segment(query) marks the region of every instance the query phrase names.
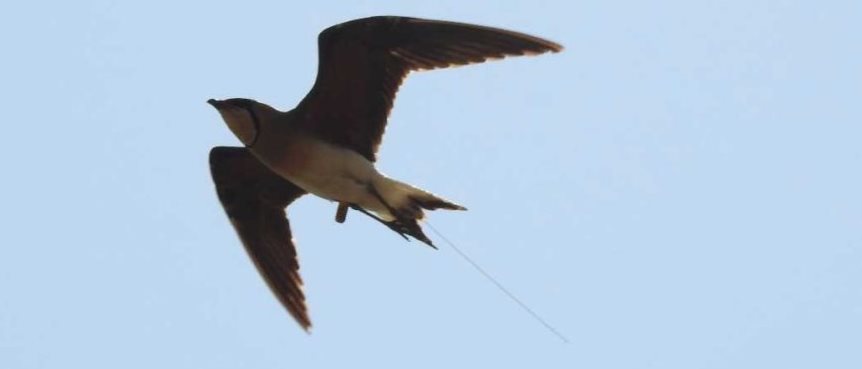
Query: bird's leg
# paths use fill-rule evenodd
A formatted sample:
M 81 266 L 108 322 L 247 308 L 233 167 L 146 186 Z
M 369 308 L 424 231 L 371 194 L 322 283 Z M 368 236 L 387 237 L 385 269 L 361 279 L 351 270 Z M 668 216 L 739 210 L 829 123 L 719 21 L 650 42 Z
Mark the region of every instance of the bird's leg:
M 349 204 L 345 202 L 339 202 L 336 215 L 335 218 L 336 222 L 341 223 L 343 223 L 346 219 L 347 212 L 349 208 Z

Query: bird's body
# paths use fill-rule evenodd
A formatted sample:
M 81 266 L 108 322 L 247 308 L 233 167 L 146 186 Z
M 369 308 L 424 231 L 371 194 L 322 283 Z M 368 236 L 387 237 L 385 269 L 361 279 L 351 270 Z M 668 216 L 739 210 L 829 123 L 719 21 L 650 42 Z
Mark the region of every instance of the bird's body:
M 272 170 L 308 192 L 329 200 L 355 202 L 359 200 L 364 189 L 378 174 L 372 163 L 354 151 L 349 149 L 331 144 L 294 128 L 290 123 L 286 121 L 280 132 L 274 130 L 273 134 L 261 139 L 259 147 L 251 149 L 252 153 Z
M 377 205 L 378 201 L 368 192 L 368 187 L 383 178 L 372 163 L 354 151 L 337 146 L 310 136 L 292 142 L 282 147 L 280 151 L 282 155 L 273 156 L 271 161 L 263 156 L 257 157 L 275 172 L 291 181 L 308 192 L 328 200 L 352 203 L 376 212 L 383 210 Z
M 417 189 L 386 177 L 377 170 L 374 163 L 353 150 L 327 142 L 296 128 L 302 125 L 290 121 L 290 113 L 282 113 L 282 118 L 275 124 L 260 127 L 262 132 L 267 132 L 250 151 L 263 163 L 274 172 L 290 181 L 307 192 L 328 200 L 353 204 L 375 213 L 383 220 L 390 221 L 398 218 L 370 191 L 375 188 L 388 205 L 396 209 L 403 208 L 409 201 L 409 195 L 417 193 Z
M 293 110 L 283 112 L 251 99 L 209 100 L 245 148 L 217 147 L 210 152 L 210 166 L 219 199 L 251 258 L 275 295 L 305 330 L 311 325 L 306 309 L 290 227 L 285 215 L 285 207 L 307 192 L 339 203 L 336 220 L 342 223 L 349 207 L 374 218 L 405 238 L 410 236 L 433 247 L 432 241 L 425 236 L 418 222 L 424 217 L 424 210 L 467 210 L 462 207 L 423 190 L 385 176 L 375 168 L 376 155 L 398 88 L 409 72 L 476 63 L 508 56 L 537 54 L 562 50 L 559 44 L 521 33 L 470 24 L 402 17 L 381 16 L 355 20 L 329 27 L 318 35 L 319 67 L 314 87 Z

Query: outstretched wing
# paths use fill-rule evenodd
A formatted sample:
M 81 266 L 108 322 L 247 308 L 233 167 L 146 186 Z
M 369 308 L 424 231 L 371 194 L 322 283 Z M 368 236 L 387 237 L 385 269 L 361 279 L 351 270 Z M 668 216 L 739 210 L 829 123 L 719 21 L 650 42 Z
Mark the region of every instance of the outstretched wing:
M 297 111 L 306 118 L 301 120 L 319 137 L 339 145 L 349 147 L 373 162 L 384 132 L 387 119 L 398 89 L 406 75 L 413 70 L 433 69 L 481 62 L 507 56 L 538 54 L 550 51 L 555 52 L 562 50 L 562 46 L 550 41 L 517 32 L 469 24 L 401 17 L 380 16 L 355 20 L 333 26 L 321 32 L 318 39 L 319 63 L 317 78 L 312 90 L 297 107 Z
M 216 147 L 211 150 L 209 159 L 211 172 L 219 199 L 253 262 L 275 295 L 298 323 L 307 331 L 311 325 L 305 303 L 305 297 L 302 290 L 302 281 L 298 272 L 299 266 L 289 224 L 284 208 L 306 192 L 290 182 L 273 173 L 261 163 L 245 148 L 231 147 Z

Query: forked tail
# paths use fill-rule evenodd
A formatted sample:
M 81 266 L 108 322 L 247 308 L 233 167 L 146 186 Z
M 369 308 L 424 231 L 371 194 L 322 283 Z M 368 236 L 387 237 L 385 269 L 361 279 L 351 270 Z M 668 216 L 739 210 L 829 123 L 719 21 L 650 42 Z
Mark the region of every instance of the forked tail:
M 424 214 L 423 210 L 435 210 L 439 209 L 456 210 L 467 210 L 466 208 L 437 196 L 429 192 L 402 182 L 388 178 L 382 176 L 382 181 L 375 181 L 374 186 L 385 206 L 395 219 L 420 219 L 424 218 Z
M 391 216 L 386 220 L 381 222 L 402 236 L 408 235 L 432 247 L 436 248 L 433 243 L 424 233 L 418 221 L 424 218 L 424 210 L 435 210 L 439 209 L 456 210 L 468 210 L 464 207 L 446 200 L 431 193 L 405 183 L 388 178 L 382 176 L 383 180 L 375 183 L 372 189 L 373 194 L 380 200 Z

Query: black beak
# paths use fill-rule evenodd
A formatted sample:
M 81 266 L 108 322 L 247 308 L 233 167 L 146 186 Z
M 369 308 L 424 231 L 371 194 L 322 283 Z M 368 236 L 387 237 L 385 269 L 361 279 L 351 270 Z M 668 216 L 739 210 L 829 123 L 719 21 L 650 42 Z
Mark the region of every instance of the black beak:
M 210 99 L 206 102 L 217 109 L 219 108 L 222 102 L 222 101 L 217 100 L 213 99 Z

